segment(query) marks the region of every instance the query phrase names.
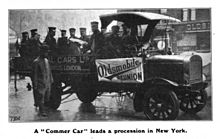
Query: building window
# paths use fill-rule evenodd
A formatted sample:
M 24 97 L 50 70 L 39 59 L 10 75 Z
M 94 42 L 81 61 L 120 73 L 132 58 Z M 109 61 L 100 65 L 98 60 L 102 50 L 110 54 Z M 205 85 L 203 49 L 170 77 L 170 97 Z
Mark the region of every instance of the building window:
M 192 21 L 196 20 L 196 10 L 195 9 L 191 9 L 191 19 Z
M 211 47 L 210 46 L 211 42 L 210 44 L 210 32 L 199 32 L 201 33 L 197 33 L 197 49 L 202 50 L 210 50 Z
M 181 39 L 177 41 L 177 46 L 179 47 L 190 46 L 195 47 L 197 44 L 196 39 L 197 41 L 196 36 L 196 34 L 182 34 L 182 35 Z
M 188 21 L 188 9 L 183 9 L 183 21 Z

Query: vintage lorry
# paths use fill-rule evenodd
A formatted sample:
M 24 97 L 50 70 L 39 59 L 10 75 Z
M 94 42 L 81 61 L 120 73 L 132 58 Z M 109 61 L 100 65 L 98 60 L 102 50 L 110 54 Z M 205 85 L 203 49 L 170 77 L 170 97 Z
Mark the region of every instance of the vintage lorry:
M 125 93 L 129 95 L 133 94 L 133 104 L 135 112 L 144 112 L 147 119 L 154 120 L 172 120 L 177 118 L 180 109 L 185 112 L 192 113 L 196 113 L 203 109 L 206 104 L 207 96 L 205 89 L 208 85 L 203 81 L 202 74 L 202 60 L 200 56 L 196 55 L 189 55 L 185 56 L 175 55 L 166 55 L 167 48 L 166 47 L 162 50 L 154 50 L 142 49 L 136 50 L 136 54 L 131 57 L 116 58 L 110 59 L 95 59 L 93 54 L 83 54 L 79 56 L 69 55 L 52 55 L 48 57 L 51 65 L 55 83 L 53 85 L 50 107 L 57 109 L 61 102 L 61 96 L 65 94 L 71 94 L 76 93 L 77 97 L 84 103 L 88 103 L 93 102 L 96 98 L 104 93 L 109 93 L 116 92 L 120 94 Z M 141 35 L 137 36 L 140 41 L 136 45 L 141 48 L 150 43 L 152 33 L 156 25 L 162 20 L 167 20 L 173 22 L 180 22 L 179 20 L 168 16 L 153 13 L 141 12 L 120 12 L 122 13 L 117 13 L 102 15 L 100 17 L 102 28 L 105 28 L 114 20 L 125 23 L 130 25 L 132 30 L 137 33 L 141 30 Z M 12 60 L 14 65 L 13 70 L 16 74 L 21 74 L 27 76 L 31 76 L 31 63 L 34 58 L 28 58 L 16 57 Z M 64 91 L 66 87 L 71 87 L 68 91 Z

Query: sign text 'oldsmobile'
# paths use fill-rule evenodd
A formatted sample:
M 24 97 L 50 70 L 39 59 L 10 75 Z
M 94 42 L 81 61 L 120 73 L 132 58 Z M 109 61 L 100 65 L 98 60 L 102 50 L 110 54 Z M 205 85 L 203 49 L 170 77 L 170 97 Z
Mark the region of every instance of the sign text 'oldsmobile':
M 109 59 L 97 59 L 96 62 L 97 72 L 99 81 L 115 82 L 134 83 L 142 83 L 144 80 L 143 69 L 143 65 L 142 58 L 136 57 L 132 58 L 127 58 Z

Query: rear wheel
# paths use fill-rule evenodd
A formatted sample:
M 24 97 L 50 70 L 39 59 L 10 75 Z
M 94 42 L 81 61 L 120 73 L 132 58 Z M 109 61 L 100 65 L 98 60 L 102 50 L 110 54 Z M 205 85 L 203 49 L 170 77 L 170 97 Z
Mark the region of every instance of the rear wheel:
M 57 107 L 59 107 L 61 103 L 61 99 L 62 91 L 61 86 L 58 84 L 53 84 L 51 89 L 51 93 L 50 100 L 48 104 L 49 107 L 55 110 L 59 108 Z
M 207 101 L 207 92 L 204 90 L 200 90 L 202 91 L 191 91 L 183 92 L 185 93 L 179 96 L 180 104 L 180 109 L 185 112 L 189 113 L 193 113 L 193 114 L 198 112 L 202 110 L 205 106 Z
M 88 82 L 83 82 L 83 86 L 79 88 L 79 89 L 76 93 L 77 96 L 79 100 L 83 102 L 84 103 L 89 103 L 93 102 L 96 98 L 97 96 L 97 92 L 94 86 Z
M 175 94 L 172 90 L 164 88 L 165 87 L 154 87 L 152 88 L 151 88 L 145 93 L 143 102 L 144 106 L 143 108 L 145 116 L 151 120 L 174 120 L 178 116 L 179 110 L 179 103 L 177 98 Z

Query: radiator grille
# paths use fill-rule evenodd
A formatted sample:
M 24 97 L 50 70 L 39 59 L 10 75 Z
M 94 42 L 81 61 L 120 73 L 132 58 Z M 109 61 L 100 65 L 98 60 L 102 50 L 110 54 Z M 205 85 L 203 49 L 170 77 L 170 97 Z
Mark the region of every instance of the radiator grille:
M 201 82 L 202 80 L 202 59 L 198 56 L 193 56 L 190 60 L 189 70 L 190 76 L 190 83 L 194 83 Z

